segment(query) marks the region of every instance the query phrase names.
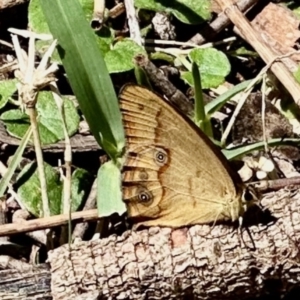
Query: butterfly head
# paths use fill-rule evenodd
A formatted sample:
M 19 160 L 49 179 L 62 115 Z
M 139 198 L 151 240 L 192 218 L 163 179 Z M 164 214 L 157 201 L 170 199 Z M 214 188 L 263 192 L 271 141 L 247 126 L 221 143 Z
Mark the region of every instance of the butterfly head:
M 242 211 L 243 213 L 248 210 L 248 208 L 257 202 L 258 202 L 259 196 L 259 195 L 256 189 L 251 185 L 244 186 L 241 198 L 242 207 L 243 207 Z

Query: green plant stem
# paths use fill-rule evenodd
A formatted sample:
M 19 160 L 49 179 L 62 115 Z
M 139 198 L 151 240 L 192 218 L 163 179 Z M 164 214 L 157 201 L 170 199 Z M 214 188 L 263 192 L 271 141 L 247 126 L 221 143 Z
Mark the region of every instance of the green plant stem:
M 136 65 L 135 66 L 134 73 L 138 84 L 142 86 L 146 87 L 150 90 L 153 90 L 152 86 L 148 77 L 145 71 L 140 66 Z
M 195 117 L 196 123 L 199 123 L 202 130 L 201 123 L 204 121 L 205 117 L 204 105 L 203 98 L 201 80 L 201 78 L 198 66 L 197 65 L 194 61 L 192 64 L 192 71 L 194 83 L 195 101 Z
M 70 139 L 68 134 L 67 127 L 65 119 L 63 100 L 60 94 L 55 81 L 50 84 L 51 91 L 52 89 L 54 99 L 58 108 L 61 118 L 64 134 L 65 142 L 64 161 L 65 175 L 63 178 L 63 214 L 69 213 L 70 218 L 68 225 L 68 240 L 69 246 L 71 246 L 72 236 L 71 216 L 72 208 L 72 196 L 71 192 L 72 178 L 71 166 L 72 162 L 72 153 Z M 66 230 L 62 230 L 61 238 L 65 239 L 65 234 L 62 233 Z
M 46 217 L 50 216 L 50 212 L 48 196 L 47 191 L 47 184 L 45 174 L 43 156 L 41 148 L 40 136 L 39 135 L 37 123 L 37 118 L 36 109 L 34 108 L 28 108 L 28 111 L 32 128 L 33 134 L 34 144 L 36 155 L 38 170 L 40 183 L 41 185 L 41 191 L 44 217 Z

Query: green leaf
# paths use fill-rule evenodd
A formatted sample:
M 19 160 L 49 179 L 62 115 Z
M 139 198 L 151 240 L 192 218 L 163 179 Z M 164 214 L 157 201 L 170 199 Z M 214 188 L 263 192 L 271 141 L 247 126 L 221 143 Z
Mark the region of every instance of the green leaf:
M 174 1 L 168 0 L 162 0 L 158 1 L 154 0 L 135 0 L 134 3 L 137 8 L 145 9 L 160 12 L 165 12 L 173 14 L 177 18 L 183 23 L 192 24 L 199 24 L 210 19 L 211 18 L 210 0 L 178 0 Z
M 44 16 L 42 12 L 42 9 L 40 4 L 40 0 L 31 0 L 28 9 L 28 14 L 29 28 L 36 33 L 51 34 L 49 28 L 47 24 Z M 35 44 L 36 48 L 41 55 L 45 53 L 51 44 L 52 43 L 51 39 L 50 41 L 37 40 Z M 51 58 L 53 62 L 61 63 L 57 50 L 55 50 Z
M 1 109 L 5 106 L 8 101 L 17 90 L 17 86 L 16 85 L 18 81 L 15 79 L 8 79 L 10 80 L 5 80 L 1 81 L 0 86 L 0 109 Z
M 110 51 L 111 45 L 114 39 L 114 34 L 113 30 L 105 26 L 103 26 L 100 30 L 95 33 L 97 37 L 96 40 L 98 46 L 103 56 Z
M 196 63 L 200 69 L 201 77 L 202 88 L 205 89 L 213 88 L 217 87 L 224 82 L 226 76 L 229 74 L 231 67 L 228 59 L 224 53 L 213 48 L 208 48 L 206 49 L 194 49 L 190 52 L 189 57 L 191 61 Z M 181 73 L 183 81 L 184 79 L 190 86 L 194 86 L 193 77 L 190 71 Z
M 38 113 L 38 126 L 42 144 L 51 144 L 64 139 L 64 135 L 63 126 L 60 113 L 51 92 L 39 92 L 36 108 Z M 15 109 L 4 112 L 1 116 L 1 118 L 4 122 L 10 135 L 22 138 L 30 125 L 29 117 L 19 109 Z M 77 131 L 79 123 L 79 116 L 75 107 L 72 101 L 64 97 L 63 99 L 65 120 L 69 136 L 73 135 Z
M 13 109 L 6 111 L 2 114 L 1 115 L 1 120 L 8 123 L 11 122 L 18 122 L 26 124 L 30 125 L 29 124 L 29 116 L 24 112 L 20 109 Z
M 122 157 L 125 143 L 125 139 L 121 116 L 116 95 L 103 58 L 96 43 L 96 37 L 85 17 L 78 0 L 66 0 L 62 1 L 58 0 L 41 0 L 41 5 L 50 29 L 54 37 L 58 39 L 59 46 L 58 50 L 67 74 L 69 81 L 79 103 L 81 109 L 95 138 L 100 145 L 115 162 Z
M 30 124 L 29 116 L 27 115 L 19 109 L 13 109 L 2 113 L 1 118 L 6 126 L 6 128 L 10 135 L 14 136 L 15 137 L 21 138 L 29 128 Z
M 38 218 L 43 216 L 41 189 L 40 191 L 40 183 L 36 163 L 34 162 L 24 167 L 17 179 L 17 185 L 21 185 L 18 189 L 18 194 L 23 204 L 28 211 Z M 44 163 L 45 174 L 46 178 L 47 186 L 47 191 L 49 199 L 50 211 L 51 215 L 55 215 L 60 214 L 61 201 L 62 193 L 62 184 L 60 180 L 60 176 L 58 172 L 53 169 L 50 165 Z
M 30 29 L 37 33 L 41 33 L 50 34 L 50 31 L 45 19 L 45 18 L 42 12 L 42 8 L 39 0 L 31 0 L 28 9 L 28 18 Z
M 28 11 L 28 15 L 29 23 L 31 30 L 32 30 L 37 33 L 51 33 L 42 10 L 40 0 L 31 0 L 29 6 Z M 92 18 L 94 6 L 94 0 L 77 0 L 80 4 L 85 15 L 86 20 L 91 20 Z
M 47 23 L 41 7 L 40 0 L 31 0 L 29 5 L 28 12 L 29 25 L 32 30 L 37 33 L 51 34 Z M 107 53 L 110 49 L 110 45 L 113 41 L 113 37 L 112 30 L 104 26 L 101 30 L 93 34 L 98 37 L 97 40 L 97 44 L 99 48 L 103 54 Z M 90 21 L 93 14 L 94 0 L 78 0 L 84 12 L 86 20 Z M 53 41 L 47 41 L 38 40 L 36 43 L 36 49 L 39 50 L 40 54 L 44 54 L 52 42 Z M 56 49 L 51 60 L 61 64 L 61 60 Z
M 134 63 L 133 59 L 135 55 L 142 54 L 146 55 L 144 48 L 140 46 L 133 41 L 129 39 L 125 39 L 115 44 L 112 50 L 106 53 L 105 58 L 105 62 L 106 62 L 109 73 L 118 73 L 128 71 L 134 68 Z
M 174 56 L 167 53 L 161 52 L 152 52 L 154 53 L 149 53 L 149 56 L 150 60 L 162 60 L 170 64 L 174 64 Z
M 299 84 L 300 82 L 300 67 L 299 65 L 297 69 L 293 74 Z
M 23 204 L 30 213 L 37 217 L 43 217 L 41 195 L 39 178 L 35 162 L 34 162 L 24 167 L 17 179 L 18 193 Z M 60 173 L 45 162 L 44 165 L 50 208 L 51 215 L 57 215 L 63 213 L 62 203 L 63 191 L 63 184 L 60 178 Z M 92 184 L 93 178 L 88 172 L 82 169 L 77 169 L 72 175 L 72 211 L 76 211 L 88 194 Z
M 131 40 L 127 39 L 119 42 L 111 49 L 111 45 L 114 38 L 113 30 L 105 26 L 103 26 L 99 31 L 95 32 L 96 42 L 101 52 L 105 57 L 105 62 L 110 73 L 117 73 L 130 70 L 134 68 L 133 59 L 134 56 L 141 53 L 145 54 L 145 50 Z M 50 33 L 50 31 L 41 8 L 40 0 L 31 0 L 29 7 L 29 23 L 31 28 L 38 33 Z M 93 12 L 93 0 L 81 0 L 80 3 L 84 12 L 87 21 L 91 20 Z M 41 54 L 45 53 L 52 41 L 43 41 L 39 40 L 35 43 L 37 48 Z M 51 60 L 61 63 L 57 50 L 55 50 Z
M 249 50 L 243 46 L 244 47 L 241 47 L 233 51 L 228 52 L 228 54 L 230 54 L 232 56 L 236 57 L 240 56 L 244 56 L 256 58 L 260 56 L 259 55 L 257 52 Z
M 72 211 L 76 211 L 83 203 L 83 199 L 84 201 L 87 197 L 92 186 L 94 177 L 93 178 L 92 174 L 85 170 L 80 168 L 77 168 L 72 174 L 71 192 L 72 200 Z M 61 212 L 63 212 L 63 203 L 61 203 Z
M 300 19 L 300 7 L 298 4 L 298 7 L 293 9 L 292 8 L 293 13 L 297 16 L 298 19 Z
M 112 161 L 108 161 L 101 166 L 98 172 L 97 181 L 97 193 L 98 205 L 97 203 L 98 211 L 98 216 L 103 217 L 108 216 L 116 212 L 117 213 L 122 214 L 126 212 L 126 208 L 125 204 L 122 200 L 121 183 L 121 175 L 118 167 Z

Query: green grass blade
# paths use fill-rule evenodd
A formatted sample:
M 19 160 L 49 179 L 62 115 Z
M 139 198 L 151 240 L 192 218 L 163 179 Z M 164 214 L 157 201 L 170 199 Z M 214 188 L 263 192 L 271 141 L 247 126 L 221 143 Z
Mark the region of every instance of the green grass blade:
M 264 142 L 258 142 L 249 145 L 243 146 L 239 146 L 234 148 L 228 149 L 223 149 L 222 151 L 225 156 L 229 160 L 235 159 L 239 157 L 247 154 L 252 152 L 256 150 L 263 150 L 264 148 Z M 299 147 L 300 141 L 300 139 L 296 138 L 284 138 L 286 139 L 279 138 L 275 138 L 277 139 L 272 139 L 267 142 L 269 147 L 280 146 L 292 146 Z
M 196 63 L 194 61 L 192 64 L 192 72 L 194 84 L 195 100 L 195 120 L 196 124 L 199 124 L 201 129 L 203 129 L 201 125 L 205 118 L 204 104 L 202 90 L 200 72 L 198 67 Z
M 20 162 L 21 162 L 23 153 L 30 138 L 32 133 L 32 129 L 30 126 L 29 128 L 22 139 L 19 146 L 12 159 L 7 170 L 7 171 L 0 181 L 0 197 L 2 197 L 3 196 L 14 173 L 16 169 Z
M 249 86 L 253 79 L 251 79 L 238 84 L 212 101 L 205 106 L 205 111 L 206 115 L 211 115 L 215 112 L 219 110 L 228 100 L 237 94 L 241 92 L 247 88 Z
M 80 107 L 83 112 L 93 134 L 100 145 L 115 162 L 120 156 L 122 156 L 125 143 L 124 133 L 121 116 L 116 95 L 102 55 L 96 43 L 96 37 L 85 18 L 82 8 L 77 0 L 41 0 L 42 9 L 51 32 L 58 41 L 58 51 L 66 71 L 71 86 L 79 102 Z
M 195 122 L 202 130 L 207 136 L 212 137 L 213 137 L 212 129 L 211 127 L 210 118 L 207 118 L 204 107 L 205 107 L 203 97 L 202 87 L 201 82 L 201 78 L 200 71 L 198 66 L 194 61 L 192 64 L 192 72 L 194 85 L 195 97 Z

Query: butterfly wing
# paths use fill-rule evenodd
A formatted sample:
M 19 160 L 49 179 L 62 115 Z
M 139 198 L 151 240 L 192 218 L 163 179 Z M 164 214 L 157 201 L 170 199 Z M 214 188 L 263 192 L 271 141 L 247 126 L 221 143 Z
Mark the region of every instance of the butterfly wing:
M 120 95 L 120 104 L 126 136 L 127 157 L 123 172 L 123 199 L 127 206 L 129 216 L 136 219 L 137 223 L 149 226 L 155 225 L 176 227 L 200 223 L 209 223 L 218 220 L 237 219 L 242 209 L 241 200 L 242 184 L 237 174 L 231 171 L 227 161 L 206 136 L 189 119 L 182 115 L 170 104 L 154 93 L 142 87 L 134 85 L 126 85 Z

